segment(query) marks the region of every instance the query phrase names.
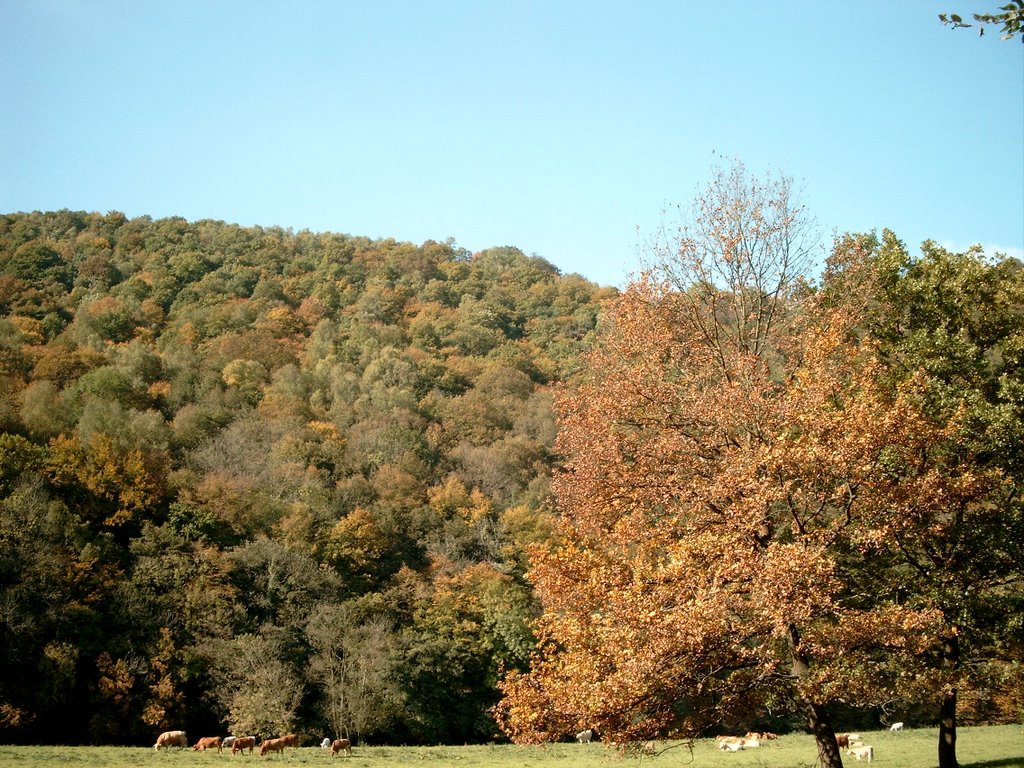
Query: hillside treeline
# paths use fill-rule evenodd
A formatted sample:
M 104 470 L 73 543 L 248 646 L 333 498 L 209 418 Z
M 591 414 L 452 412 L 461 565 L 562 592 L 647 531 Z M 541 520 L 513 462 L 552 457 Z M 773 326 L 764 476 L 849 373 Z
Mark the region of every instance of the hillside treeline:
M 306 730 L 378 742 L 457 743 L 491 738 L 500 670 L 524 667 L 534 642 L 525 622 L 536 610 L 524 573 L 527 546 L 548 536 L 549 479 L 555 460 L 551 386 L 569 377 L 594 330 L 601 300 L 614 293 L 510 247 L 470 254 L 450 243 L 409 243 L 201 221 L 63 212 L 0 215 L 0 721 L 0 742 L 149 743 L 164 728 L 185 728 L 191 734 Z

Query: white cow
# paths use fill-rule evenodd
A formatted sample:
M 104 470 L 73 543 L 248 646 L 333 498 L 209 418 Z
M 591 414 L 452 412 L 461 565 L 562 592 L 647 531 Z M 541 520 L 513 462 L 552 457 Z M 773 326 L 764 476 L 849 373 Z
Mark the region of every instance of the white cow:
M 904 722 L 894 722 L 890 727 L 890 732 L 894 732 L 903 730 L 904 726 Z
M 870 763 L 873 758 L 873 747 L 869 745 L 862 745 L 864 746 L 852 747 L 847 750 L 847 754 L 853 755 L 858 762 L 863 758 L 866 758 L 866 761 Z
M 588 729 L 576 734 L 575 738 L 578 743 L 591 743 L 593 739 L 593 729 Z
M 159 735 L 154 747 L 155 751 L 159 751 L 161 747 L 169 749 L 172 745 L 182 748 L 187 748 L 187 742 L 186 731 L 172 731 L 164 732 Z

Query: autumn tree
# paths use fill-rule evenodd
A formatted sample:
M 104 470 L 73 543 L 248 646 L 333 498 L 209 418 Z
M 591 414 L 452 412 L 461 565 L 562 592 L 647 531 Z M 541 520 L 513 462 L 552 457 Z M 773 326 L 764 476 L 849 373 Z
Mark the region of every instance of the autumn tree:
M 692 221 L 675 232 L 656 271 L 630 287 L 612 309 L 579 391 L 562 393 L 558 449 L 568 458 L 554 485 L 561 515 L 557 542 L 534 551 L 531 578 L 545 610 L 537 626 L 540 643 L 529 673 L 507 677 L 498 717 L 513 739 L 530 742 L 593 726 L 615 741 L 635 743 L 658 737 L 693 737 L 711 726 L 739 726 L 766 709 L 798 711 L 815 737 L 822 766 L 839 768 L 841 761 L 827 708 L 830 702 L 872 703 L 887 699 L 901 679 L 904 691 L 929 682 L 920 657 L 933 641 L 937 613 L 889 600 L 867 601 L 844 581 L 848 560 L 870 560 L 872 543 L 887 536 L 891 527 L 918 523 L 916 497 L 972 493 L 938 471 L 894 481 L 884 471 L 888 463 L 908 463 L 937 433 L 920 418 L 912 397 L 913 382 L 894 392 L 879 386 L 873 346 L 857 339 L 848 310 L 814 303 L 802 278 L 814 253 L 807 218 L 785 178 L 758 182 L 738 166 L 718 174 L 695 205 Z
M 184 703 L 184 696 L 180 690 L 180 682 L 176 681 L 174 673 L 176 658 L 176 651 L 170 631 L 165 627 L 161 627 L 159 639 L 154 654 L 150 660 L 150 677 L 152 681 L 148 686 L 150 693 L 141 716 L 143 722 L 154 728 L 165 730 L 171 727 Z

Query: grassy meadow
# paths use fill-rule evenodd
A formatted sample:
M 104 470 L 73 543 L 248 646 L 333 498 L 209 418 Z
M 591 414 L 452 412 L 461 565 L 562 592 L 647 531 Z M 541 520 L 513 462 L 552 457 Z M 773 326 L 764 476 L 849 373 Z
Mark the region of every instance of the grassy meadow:
M 790 735 L 768 743 L 757 749 L 728 754 L 717 749 L 715 740 L 696 741 L 691 751 L 685 744 L 661 742 L 656 756 L 623 756 L 598 744 L 582 745 L 562 743 L 536 747 L 499 745 L 424 747 L 356 747 L 351 757 L 334 757 L 317 747 L 305 747 L 270 756 L 200 753 L 184 750 L 154 752 L 153 748 L 36 746 L 0 746 L 0 765 L 21 768 L 40 768 L 44 766 L 96 766 L 100 768 L 127 768 L 137 766 L 194 766 L 273 762 L 292 765 L 330 765 L 336 762 L 348 768 L 406 768 L 413 765 L 425 768 L 582 768 L 594 766 L 634 766 L 724 768 L 813 768 L 817 761 L 813 739 L 806 735 Z M 1024 729 L 1021 725 L 960 728 L 958 736 L 958 755 L 961 768 L 1024 768 Z M 875 763 L 886 768 L 933 768 L 936 764 L 937 729 L 914 729 L 898 733 L 861 731 L 866 743 L 875 747 Z M 847 765 L 858 765 L 852 756 L 843 756 Z

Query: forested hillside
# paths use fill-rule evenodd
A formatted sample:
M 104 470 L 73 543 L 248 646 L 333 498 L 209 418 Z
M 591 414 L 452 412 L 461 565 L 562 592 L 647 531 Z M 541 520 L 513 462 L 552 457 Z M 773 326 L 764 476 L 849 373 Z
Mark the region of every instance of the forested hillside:
M 0 215 L 0 665 L 0 742 L 47 740 L 147 744 L 164 727 L 186 728 L 191 736 L 233 730 L 269 734 L 300 728 L 375 741 L 456 743 L 490 738 L 499 669 L 522 667 L 534 642 L 523 621 L 535 610 L 524 574 L 526 545 L 546 537 L 554 425 L 551 386 L 570 377 L 596 325 L 600 302 L 614 293 L 510 247 L 470 254 L 449 243 L 409 243 L 201 221 L 63 212 Z

